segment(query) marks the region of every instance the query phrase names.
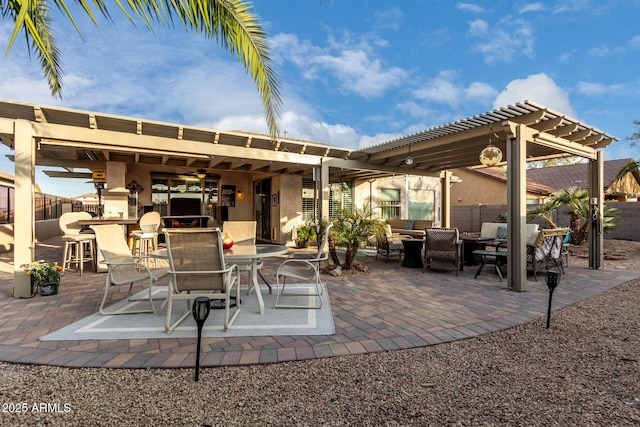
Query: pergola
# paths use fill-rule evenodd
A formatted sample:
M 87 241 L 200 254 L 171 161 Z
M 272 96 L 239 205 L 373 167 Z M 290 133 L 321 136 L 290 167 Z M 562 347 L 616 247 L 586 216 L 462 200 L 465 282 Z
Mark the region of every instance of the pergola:
M 15 150 L 15 196 L 20 202 L 16 207 L 14 266 L 33 260 L 35 246 L 33 193 L 35 165 L 61 167 L 64 171 L 45 171 L 50 176 L 90 178 L 91 174 L 76 169 L 103 169 L 114 162 L 141 163 L 190 169 L 198 168 L 278 174 L 304 174 L 315 168 L 319 171 L 321 190 L 321 214 L 328 214 L 329 179 L 367 179 L 397 174 L 440 176 L 443 182 L 442 226 L 450 226 L 449 189 L 452 169 L 479 165 L 478 155 L 490 142 L 506 153 L 504 160 L 508 167 L 508 228 L 515 231 L 508 234 L 508 283 L 514 290 L 522 291 L 526 282 L 526 251 L 524 234 L 526 219 L 526 162 L 565 156 L 579 156 L 589 161 L 589 192 L 602 213 L 603 195 L 603 159 L 601 150 L 616 139 L 612 136 L 536 103 L 527 101 L 360 150 L 353 150 L 285 137 L 273 140 L 267 135 L 244 132 L 219 131 L 183 125 L 0 99 L 0 137 L 3 143 Z M 590 266 L 597 269 L 602 265 L 602 232 L 590 238 Z M 14 282 L 29 281 L 25 274 L 14 274 Z M 410 166 L 404 162 L 409 154 L 414 160 Z

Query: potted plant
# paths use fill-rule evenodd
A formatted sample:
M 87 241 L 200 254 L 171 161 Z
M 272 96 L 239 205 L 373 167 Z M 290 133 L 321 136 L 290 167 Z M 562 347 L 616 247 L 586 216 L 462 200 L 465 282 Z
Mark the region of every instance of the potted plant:
M 310 240 L 312 236 L 312 228 L 310 224 L 306 223 L 306 224 L 299 226 L 296 230 L 296 235 L 295 240 L 297 248 L 307 248 Z
M 36 286 L 39 288 L 41 295 L 45 296 L 57 294 L 61 276 L 64 275 L 62 267 L 56 262 L 40 260 L 21 265 L 24 271 L 31 276 L 32 286 Z

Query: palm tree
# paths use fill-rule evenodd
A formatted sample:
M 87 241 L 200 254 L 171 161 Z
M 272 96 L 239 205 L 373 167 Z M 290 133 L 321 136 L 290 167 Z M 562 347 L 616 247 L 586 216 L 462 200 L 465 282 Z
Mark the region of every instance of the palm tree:
M 570 239 L 570 244 L 580 245 L 586 240 L 588 232 L 587 228 L 589 223 L 586 219 L 589 218 L 591 207 L 589 203 L 589 196 L 586 189 L 569 188 L 563 190 L 553 198 L 568 207 L 564 213 L 570 215 L 570 228 L 571 232 Z M 603 218 L 603 228 L 604 232 L 611 231 L 616 227 L 615 222 L 618 215 L 617 209 L 613 208 L 605 207 L 602 214 Z
M 571 231 L 569 243 L 576 245 L 582 244 L 587 239 L 589 221 L 587 221 L 591 214 L 591 207 L 589 203 L 589 197 L 586 189 L 570 188 L 554 194 L 552 198 L 543 205 L 531 208 L 527 212 L 527 220 L 529 221 L 536 218 L 540 218 L 546 221 L 551 228 L 558 228 L 557 224 L 553 220 L 552 213 L 557 209 L 563 206 L 566 206 L 564 213 L 570 216 L 570 229 Z M 616 226 L 615 222 L 618 217 L 617 209 L 608 207 L 605 207 L 603 211 L 603 228 L 604 232 L 612 231 Z
M 340 246 L 345 247 L 345 259 L 341 267 L 345 270 L 350 270 L 354 261 L 358 250 L 365 241 L 370 237 L 384 232 L 384 223 L 380 220 L 371 218 L 370 209 L 367 205 L 365 208 L 352 210 L 344 209 L 340 209 L 337 213 L 330 231 L 330 239 L 329 249 L 332 260 L 337 264 L 340 265 L 336 250 L 336 246 Z
M 619 180 L 628 174 L 636 171 L 640 171 L 640 161 L 631 161 L 623 167 L 619 172 L 615 178 Z M 637 130 L 631 135 L 625 138 L 631 141 L 631 146 L 635 146 L 635 145 L 640 139 L 640 130 L 638 130 Z M 634 120 L 634 125 L 639 129 L 640 129 L 640 120 Z
M 617 180 L 621 179 L 628 174 L 633 172 L 636 171 L 640 171 L 640 161 L 631 161 L 625 165 L 618 173 L 616 177 Z
M 132 22 L 131 10 L 142 21 L 147 28 L 152 29 L 154 23 L 172 28 L 176 18 L 188 29 L 204 34 L 208 38 L 213 38 L 237 57 L 254 81 L 262 100 L 265 116 L 271 136 L 275 139 L 278 134 L 277 117 L 281 102 L 278 79 L 272 67 L 266 35 L 249 2 L 244 0 L 200 0 L 175 2 L 170 0 L 133 0 L 126 2 L 114 1 L 118 8 Z M 23 33 L 29 45 L 29 51 L 37 56 L 49 85 L 52 96 L 61 96 L 62 80 L 61 53 L 57 46 L 52 26 L 50 8 L 54 5 L 63 12 L 80 35 L 82 34 L 64 0 L 40 0 L 36 1 L 16 0 L 0 1 L 0 12 L 3 18 L 12 20 L 14 28 L 7 47 L 6 54 L 10 51 L 19 33 Z M 104 17 L 112 21 L 110 13 L 104 0 L 93 0 L 93 3 Z M 98 26 L 96 19 L 86 0 L 76 0 L 94 24 Z
M 553 221 L 552 213 L 562 205 L 555 197 L 545 202 L 543 205 L 531 208 L 527 212 L 527 221 L 530 221 L 534 219 L 538 218 L 542 219 L 548 223 L 551 228 L 556 228 L 558 227 L 554 220 Z

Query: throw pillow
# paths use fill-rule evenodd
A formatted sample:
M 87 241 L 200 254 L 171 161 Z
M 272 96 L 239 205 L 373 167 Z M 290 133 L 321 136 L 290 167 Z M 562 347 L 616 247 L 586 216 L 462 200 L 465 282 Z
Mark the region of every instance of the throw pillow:
M 496 239 L 501 239 L 499 240 L 507 239 L 507 227 L 505 226 L 498 226 L 497 232 L 496 235 Z
M 415 221 L 416 220 L 407 220 L 404 225 L 404 229 L 409 230 L 413 230 L 414 225 Z
M 385 231 L 385 235 L 387 239 L 388 240 L 392 239 L 393 235 L 392 231 L 391 226 L 390 224 L 386 224 Z
M 532 232 L 532 234 L 527 238 L 526 245 L 531 246 L 536 246 L 537 239 L 539 234 L 539 231 L 535 230 L 537 231 Z

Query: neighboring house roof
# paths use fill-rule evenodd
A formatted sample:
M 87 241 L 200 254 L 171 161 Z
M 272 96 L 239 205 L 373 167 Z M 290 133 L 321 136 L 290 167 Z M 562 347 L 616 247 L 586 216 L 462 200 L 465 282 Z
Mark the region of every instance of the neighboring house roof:
M 505 182 L 506 185 L 507 176 L 503 167 L 490 167 L 488 168 L 465 168 L 466 171 L 488 177 L 496 180 Z M 527 193 L 536 194 L 547 196 L 551 195 L 555 190 L 550 187 L 535 181 L 530 178 L 527 170 L 527 178 L 526 189 Z
M 87 193 L 73 198 L 73 200 L 80 201 L 94 200 L 97 201 L 98 199 L 98 195 L 94 193 Z
M 527 180 L 531 179 L 555 189 L 554 191 L 575 187 L 578 188 L 588 188 L 588 163 L 579 163 L 570 165 L 531 169 L 526 170 Z M 605 192 L 616 180 L 616 176 L 623 167 L 633 160 L 631 159 L 618 159 L 614 160 L 604 161 L 603 181 Z

